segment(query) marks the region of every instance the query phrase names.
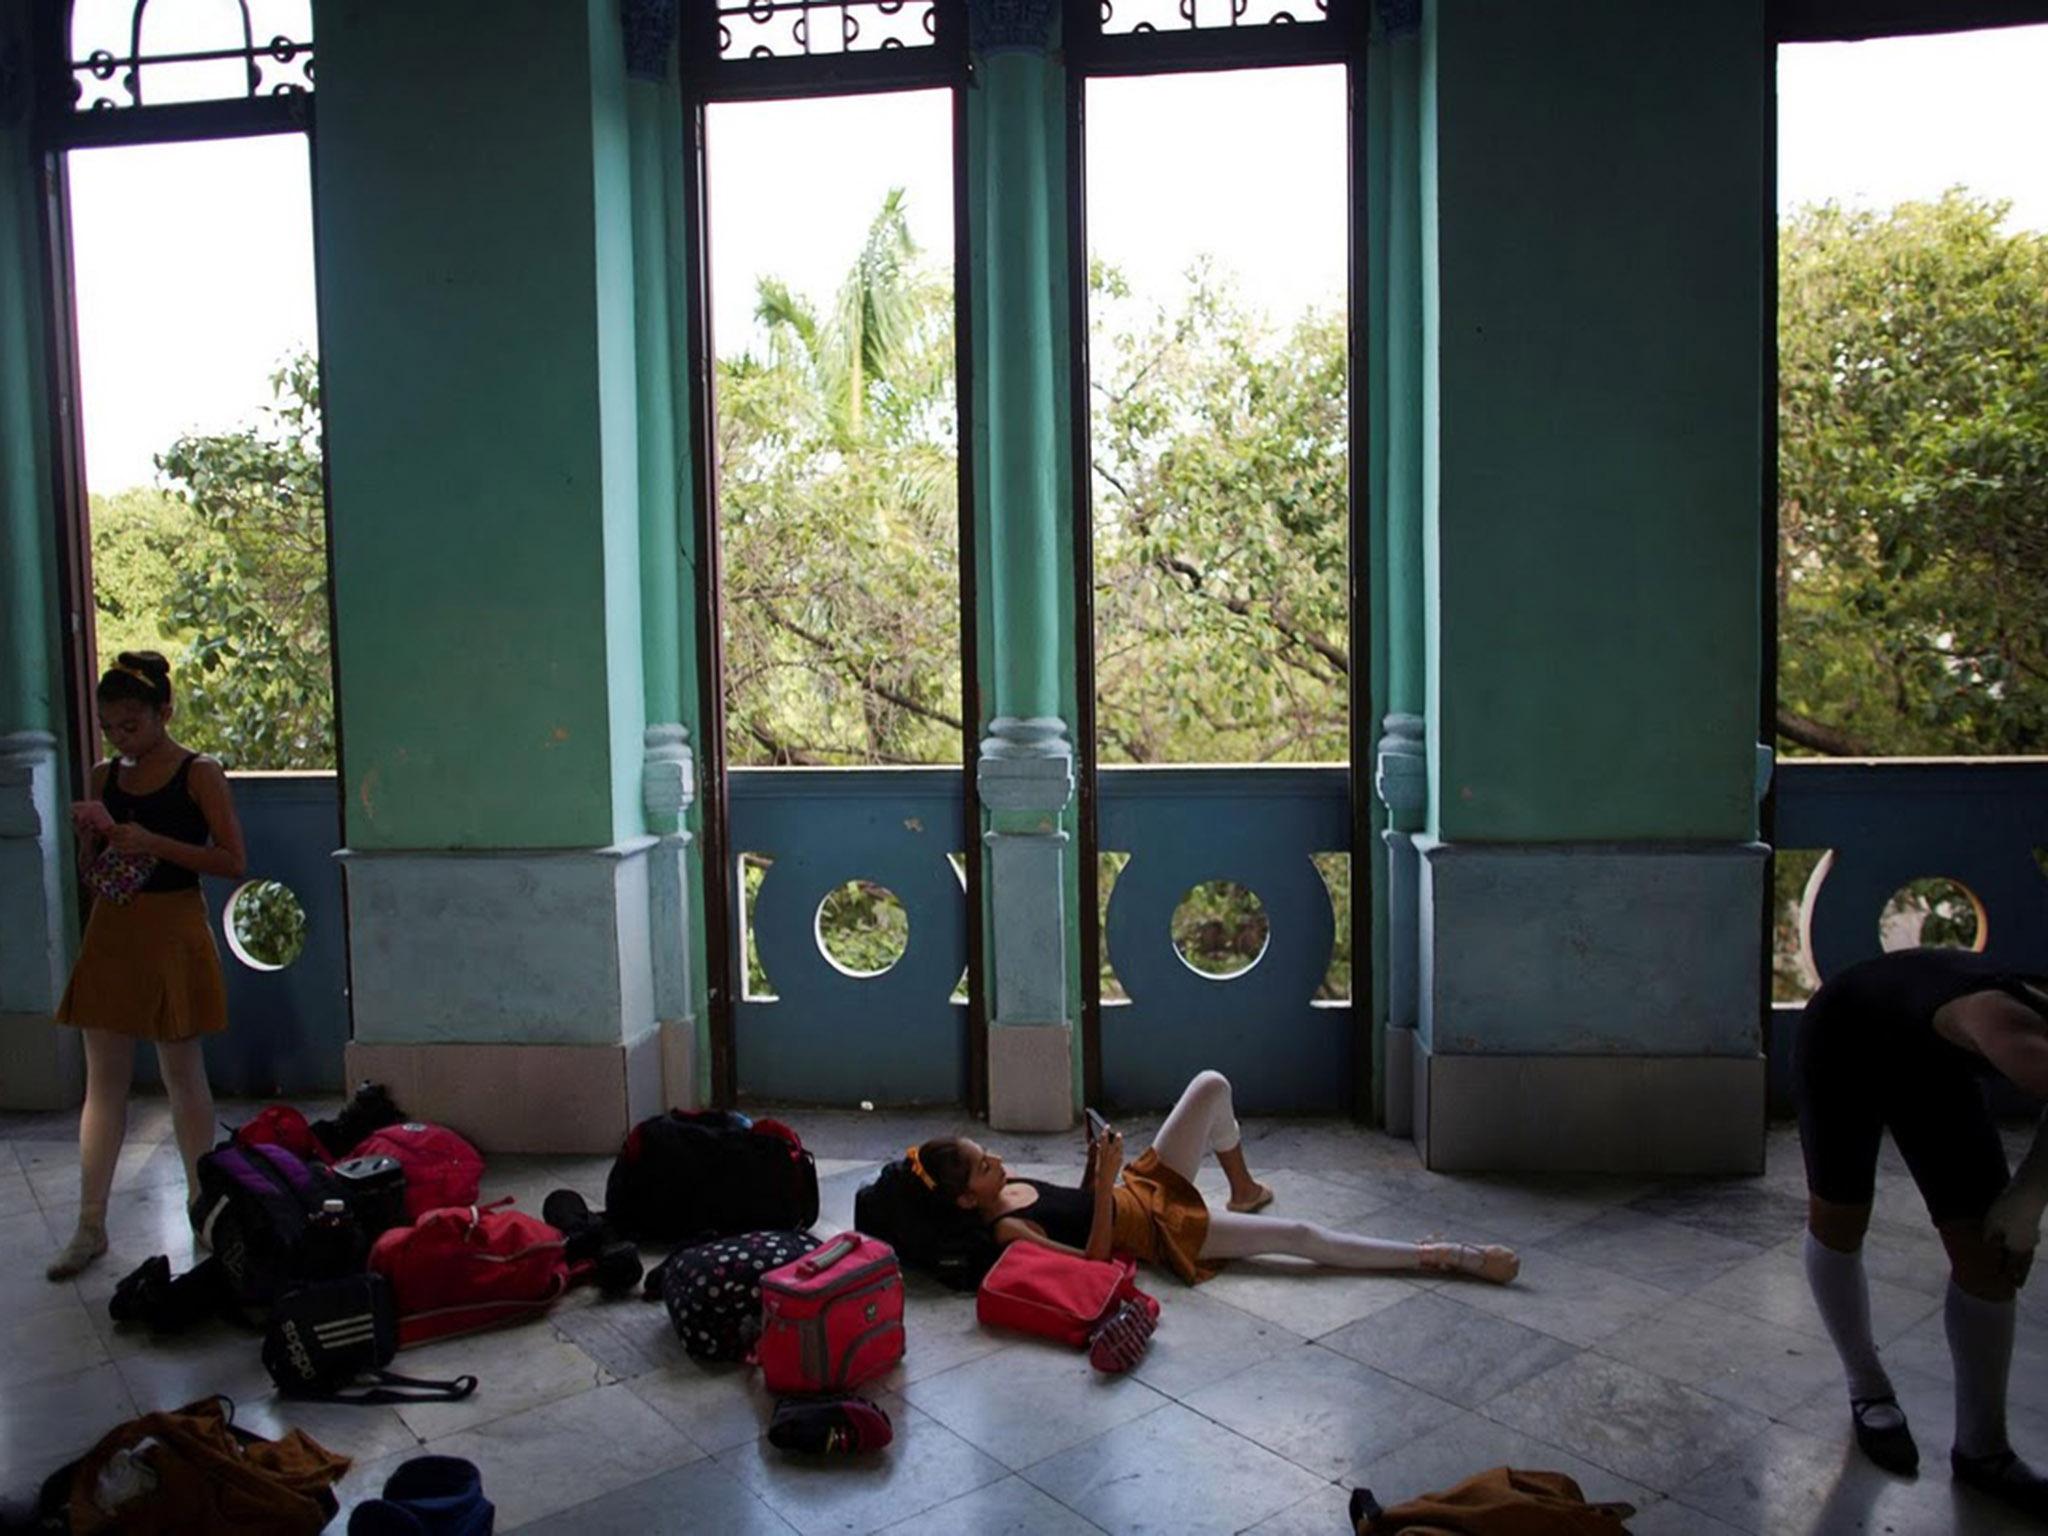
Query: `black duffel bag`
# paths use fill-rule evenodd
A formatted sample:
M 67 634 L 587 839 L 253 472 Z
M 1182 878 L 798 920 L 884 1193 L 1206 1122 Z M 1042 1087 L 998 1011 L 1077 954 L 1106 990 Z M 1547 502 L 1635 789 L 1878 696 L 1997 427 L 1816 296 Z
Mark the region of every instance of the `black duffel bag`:
M 641 1242 L 682 1242 L 767 1229 L 804 1230 L 818 1218 L 819 1198 L 815 1161 L 792 1129 L 775 1120 L 752 1121 L 732 1112 L 673 1110 L 640 1123 L 628 1134 L 608 1177 L 604 1220 L 622 1236 Z

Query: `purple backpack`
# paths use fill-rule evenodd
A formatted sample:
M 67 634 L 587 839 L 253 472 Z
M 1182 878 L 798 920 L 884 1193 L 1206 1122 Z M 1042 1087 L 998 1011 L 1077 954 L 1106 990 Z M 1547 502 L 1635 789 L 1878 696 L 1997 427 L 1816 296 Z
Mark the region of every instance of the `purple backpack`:
M 225 1274 L 228 1292 L 245 1313 L 260 1317 L 274 1302 L 299 1285 L 365 1270 L 368 1243 L 354 1218 L 345 1214 L 338 1220 L 322 1215 L 326 1201 L 347 1201 L 347 1187 L 327 1167 L 309 1164 L 276 1143 L 247 1146 L 226 1143 L 200 1159 L 199 1227 Z

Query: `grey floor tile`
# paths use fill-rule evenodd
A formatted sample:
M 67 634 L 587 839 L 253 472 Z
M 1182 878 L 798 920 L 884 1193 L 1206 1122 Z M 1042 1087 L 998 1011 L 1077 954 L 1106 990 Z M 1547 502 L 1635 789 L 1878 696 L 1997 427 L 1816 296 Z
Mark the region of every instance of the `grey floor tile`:
M 630 1389 L 707 1452 L 716 1453 L 750 1443 L 766 1432 L 775 1404 L 761 1384 L 758 1370 L 738 1364 L 702 1365 L 689 1359 L 677 1344 L 672 1362 L 629 1382 Z
M 510 1328 L 444 1340 L 406 1350 L 394 1367 L 407 1375 L 440 1381 L 471 1374 L 479 1379 L 476 1392 L 461 1401 L 403 1404 L 397 1410 L 410 1428 L 424 1440 L 434 1440 L 610 1384 L 615 1379 L 582 1350 L 559 1335 L 545 1319 Z
M 1577 1346 L 1467 1305 L 1455 1295 L 1439 1292 L 1420 1294 L 1324 1337 L 1321 1344 L 1432 1394 L 1472 1409 L 1480 1407 L 1505 1391 L 1577 1353 Z
M 1026 1468 L 1025 1478 L 1107 1531 L 1164 1536 L 1228 1536 L 1290 1507 L 1317 1490 L 1322 1479 L 1175 1403 Z
M 1741 1536 L 1739 1528 L 1725 1523 L 1705 1513 L 1671 1499 L 1662 1499 L 1639 1512 L 1627 1525 L 1631 1536 Z
M 1134 1377 L 1105 1375 L 1092 1369 L 1085 1354 L 1035 1339 L 909 1385 L 903 1393 L 915 1407 L 1014 1471 L 1091 1437 L 1164 1406 L 1168 1400 Z
M 1945 1369 L 1938 1375 L 1886 1358 L 1885 1363 L 1899 1401 L 1922 1453 L 1923 1462 L 1939 1469 L 1954 1438 L 1954 1393 L 1950 1373 Z M 1801 1403 L 1777 1416 L 1782 1422 L 1826 1441 L 1848 1442 L 1852 1437 L 1845 1384 L 1838 1375 Z M 2048 1413 L 2019 1404 L 2008 1404 L 2008 1429 L 2013 1445 L 2037 1465 L 2048 1461 Z
M 166 1341 L 160 1346 L 144 1342 L 142 1347 L 117 1357 L 115 1363 L 141 1412 L 177 1408 L 216 1393 L 224 1393 L 238 1402 L 268 1396 L 275 1388 L 262 1364 L 258 1337 L 251 1333 L 214 1323 L 192 1336 Z
M 766 1506 L 727 1469 L 709 1461 L 700 1461 L 665 1472 L 516 1528 L 527 1536 L 702 1536 L 794 1536 L 794 1528 Z M 510 1529 L 500 1521 L 499 1530 Z
M 71 1376 L 107 1362 L 110 1358 L 84 1306 L 70 1287 L 60 1285 L 57 1299 L 39 1305 L 32 1311 L 13 1313 L 0 1319 L 0 1351 L 9 1388 L 55 1377 Z
M 1696 1290 L 1727 1270 L 1756 1256 L 1764 1250 L 1757 1245 L 1622 1207 L 1560 1232 L 1535 1245 L 1533 1253 L 1548 1253 L 1605 1269 L 1681 1295 Z
M 108 1431 L 138 1412 L 121 1376 L 110 1363 L 71 1374 L 27 1383 L 9 1375 L 0 1391 L 0 1493 L 32 1496 L 39 1481 L 65 1462 L 84 1454 Z
M 1251 1528 L 1247 1536 L 1341 1536 L 1353 1528 L 1348 1513 L 1351 1494 L 1349 1486 L 1336 1483 L 1325 1483 L 1305 1499 Z
M 1658 1493 L 1668 1492 L 1736 1446 L 1763 1432 L 1768 1423 L 1766 1416 L 1588 1352 L 1533 1378 L 1487 1407 L 1486 1415 Z
M 1013 1475 L 977 1489 L 887 1528 L 888 1536 L 1094 1536 L 1102 1529 L 1049 1497 L 1019 1476 Z
M 1590 1346 L 1673 1302 L 1672 1293 L 1596 1266 L 1589 1266 L 1542 1251 L 1526 1253 L 1518 1279 L 1505 1286 L 1466 1281 L 1445 1292 L 1472 1307 L 1582 1346 Z
M 1472 1176 L 1449 1179 L 1435 1187 L 1430 1197 L 1409 1202 L 1446 1215 L 1442 1234 L 1457 1241 L 1495 1240 L 1517 1245 L 1532 1245 L 1603 1214 L 1617 1202 L 1609 1194 L 1589 1195 L 1578 1181 L 1562 1178 Z M 1404 1236 L 1408 1234 L 1389 1231 L 1383 1235 Z
M 1177 1287 L 1163 1295 L 1159 1322 L 1146 1353 L 1133 1374 L 1159 1392 L 1177 1398 L 1233 1374 L 1282 1350 L 1298 1347 L 1301 1341 L 1297 1334 L 1214 1298 L 1209 1286 L 1194 1289 Z
M 1806 1201 L 1752 1178 L 1675 1180 L 1628 1203 L 1629 1209 L 1696 1227 L 1709 1233 L 1767 1248 L 1803 1230 L 1807 1214 Z
M 1776 1418 L 1842 1376 L 1832 1344 L 1784 1327 L 1734 1313 L 1706 1301 L 1686 1297 L 1619 1332 L 1599 1344 L 1597 1352 Z
M 1887 1365 L 1953 1380 L 1953 1366 L 1947 1339 L 1944 1309 L 1939 1303 L 1927 1317 L 1884 1345 L 1882 1355 Z M 2018 1332 L 2009 1378 L 2009 1401 L 2013 1405 L 2040 1413 L 2048 1413 L 2048 1330 L 2031 1328 Z
M 1369 1230 L 1372 1212 L 1392 1202 L 1391 1194 L 1287 1167 L 1270 1167 L 1254 1163 L 1254 1175 L 1275 1192 L 1275 1199 L 1261 1214 L 1303 1219 L 1345 1231 Z M 1228 1182 L 1220 1167 L 1211 1162 L 1203 1169 L 1196 1186 L 1213 1207 L 1223 1209 L 1228 1197 Z
M 1823 1339 L 1828 1334 L 1811 1294 L 1804 1269 L 1803 1238 L 1786 1242 L 1724 1273 L 1694 1293 L 1698 1299 Z M 1880 1345 L 1885 1345 L 1940 1308 L 1939 1297 L 1893 1285 L 1872 1277 L 1868 1280 L 1873 1334 Z
M 774 1449 L 763 1438 L 721 1453 L 717 1460 L 804 1536 L 861 1536 L 943 1504 L 1005 1477 L 1005 1467 L 895 1395 L 877 1400 L 891 1416 L 895 1434 L 892 1445 L 878 1455 L 836 1459 L 792 1456 Z
M 0 1219 L 32 1213 L 40 1208 L 30 1182 L 13 1153 L 11 1144 L 0 1144 Z
M 1565 1473 L 1578 1482 L 1585 1497 L 1593 1502 L 1624 1501 L 1642 1508 L 1655 1501 L 1655 1493 L 1605 1468 L 1588 1463 L 1549 1443 L 1477 1414 L 1463 1412 L 1361 1469 L 1344 1481 L 1368 1488 L 1384 1507 L 1450 1487 L 1477 1473 L 1500 1465 Z
M 299 1429 L 328 1449 L 359 1461 L 377 1460 L 395 1453 L 418 1453 L 422 1443 L 391 1406 L 328 1403 L 281 1398 L 274 1392 L 264 1396 L 236 1398 L 235 1426 L 275 1439 L 290 1429 Z
M 1457 1407 L 1320 1346 L 1307 1345 L 1288 1351 L 1187 1396 L 1187 1406 L 1324 1478 L 1341 1479 L 1458 1414 Z
M 1353 1272 L 1320 1267 L 1294 1258 L 1233 1260 L 1201 1287 L 1202 1294 L 1278 1326 L 1303 1339 L 1314 1339 L 1411 1297 L 1423 1287 L 1403 1272 Z M 1164 1306 L 1171 1306 L 1176 1296 L 1175 1282 L 1162 1280 L 1157 1291 Z
M 622 1299 L 590 1298 L 592 1304 L 558 1310 L 549 1316 L 553 1328 L 616 1379 L 629 1380 L 661 1368 L 681 1354 L 668 1348 L 674 1337 L 665 1306 L 643 1303 L 637 1291 Z
M 977 1319 L 975 1295 L 947 1293 L 935 1286 L 929 1287 L 908 1287 L 905 1300 L 905 1356 L 889 1385 L 918 1381 L 1004 1350 L 1018 1341 L 1018 1336 L 983 1327 Z
M 1846 1440 L 1824 1440 L 1780 1425 L 1740 1443 L 1672 1492 L 1675 1501 L 1758 1536 L 1829 1536 L 1848 1532 L 1953 1533 L 1976 1536 L 2036 1529 L 1972 1493 L 1954 1486 L 1940 1467 L 1911 1480 L 1892 1477 L 1864 1459 Z
M 16 1151 L 36 1198 L 46 1210 L 77 1205 L 80 1199 L 78 1146 L 75 1140 L 17 1143 Z M 183 1185 L 185 1167 L 175 1142 L 139 1137 L 132 1125 L 116 1163 L 112 1194 L 167 1184 Z
M 582 1392 L 430 1442 L 429 1451 L 466 1458 L 481 1469 L 487 1494 L 497 1507 L 500 1524 L 508 1529 L 642 1481 L 671 1468 L 699 1460 L 704 1453 L 625 1387 L 615 1385 Z

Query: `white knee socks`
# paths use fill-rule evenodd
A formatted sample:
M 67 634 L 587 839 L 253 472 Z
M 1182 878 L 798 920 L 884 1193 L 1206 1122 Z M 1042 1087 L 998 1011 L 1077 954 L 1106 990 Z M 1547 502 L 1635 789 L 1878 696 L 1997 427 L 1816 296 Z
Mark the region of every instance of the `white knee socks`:
M 2006 1422 L 2006 1394 L 2015 1335 L 2016 1300 L 1990 1301 L 1970 1295 L 1951 1281 L 1947 1289 L 1944 1317 L 1954 1368 L 1956 1430 L 1954 1448 L 1965 1456 L 1984 1457 L 2009 1451 Z
M 1880 1361 L 1871 1326 L 1868 1287 L 1860 1251 L 1846 1253 L 1830 1248 L 1808 1231 L 1804 1253 L 1807 1278 L 1819 1310 L 1845 1370 L 1850 1399 L 1859 1400 L 1892 1396 L 1893 1386 Z M 1875 1429 L 1892 1426 L 1874 1423 Z

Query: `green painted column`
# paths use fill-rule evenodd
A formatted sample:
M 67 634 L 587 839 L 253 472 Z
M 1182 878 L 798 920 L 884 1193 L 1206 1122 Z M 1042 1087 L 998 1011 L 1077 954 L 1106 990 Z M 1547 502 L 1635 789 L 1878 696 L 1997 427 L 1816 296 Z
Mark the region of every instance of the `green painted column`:
M 51 1015 L 65 982 L 72 950 L 68 838 L 63 810 L 68 779 L 56 596 L 55 510 L 51 501 L 50 413 L 46 382 L 45 308 L 49 282 L 37 215 L 37 161 L 28 127 L 26 6 L 0 12 L 0 1109 L 55 1109 L 75 1104 L 83 1082 L 76 1033 L 53 1025 Z
M 1078 1056 L 1074 1027 L 1075 866 L 1069 809 L 1073 803 L 1071 529 L 1066 403 L 1068 230 L 1065 215 L 1065 75 L 1051 54 L 1052 10 L 1048 0 L 969 0 L 976 83 L 969 104 L 968 214 L 971 228 L 978 512 L 986 554 L 979 565 L 984 645 L 993 697 L 976 772 L 987 817 L 991 1126 L 1007 1129 L 1065 1129 L 1074 1117 Z
M 1771 234 L 1767 134 L 1773 60 L 1763 0 L 1709 7 L 1647 7 L 1623 0 L 1540 8 L 1435 0 L 1424 8 L 1420 77 L 1424 654 L 1429 806 L 1420 852 L 1422 1093 L 1415 1117 L 1433 1167 L 1559 1167 L 1734 1172 L 1761 1166 L 1763 1093 L 1759 1011 L 1764 850 L 1754 842 L 1760 593 L 1757 492 L 1765 417 L 1763 269 Z
M 642 466 L 673 463 L 660 382 L 666 327 L 642 337 L 641 287 L 661 283 L 662 235 L 641 216 L 640 165 L 659 178 L 658 110 L 635 105 L 618 0 L 506 0 L 483 23 L 464 0 L 323 0 L 314 182 L 342 721 L 354 1036 L 350 1073 L 382 1076 L 415 1112 L 462 1126 L 501 1150 L 596 1150 L 663 1097 L 653 919 L 664 843 L 647 833 L 650 780 L 667 785 L 658 818 L 675 827 L 681 788 L 673 733 L 648 741 L 650 699 L 670 709 L 656 726 L 680 727 L 674 576 L 646 570 L 648 544 L 673 552 L 673 493 L 642 498 Z

